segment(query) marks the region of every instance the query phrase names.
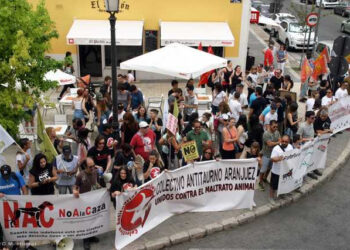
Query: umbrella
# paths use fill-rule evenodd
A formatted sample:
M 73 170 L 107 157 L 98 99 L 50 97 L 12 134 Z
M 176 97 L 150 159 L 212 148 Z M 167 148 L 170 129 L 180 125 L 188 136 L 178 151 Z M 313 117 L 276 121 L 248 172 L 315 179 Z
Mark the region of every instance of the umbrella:
M 62 71 L 63 70 L 56 69 L 58 70 L 53 70 L 46 73 L 44 77 L 45 80 L 52 81 L 56 81 L 60 84 L 58 85 L 63 85 L 74 84 L 76 81 L 76 77 L 73 75 L 68 74 Z
M 137 70 L 155 73 L 162 74 L 185 79 L 195 78 L 213 69 L 225 67 L 227 64 L 227 60 L 223 58 L 177 43 L 173 43 L 157 50 L 148 53 L 123 62 L 120 65 L 121 69 L 133 70 Z

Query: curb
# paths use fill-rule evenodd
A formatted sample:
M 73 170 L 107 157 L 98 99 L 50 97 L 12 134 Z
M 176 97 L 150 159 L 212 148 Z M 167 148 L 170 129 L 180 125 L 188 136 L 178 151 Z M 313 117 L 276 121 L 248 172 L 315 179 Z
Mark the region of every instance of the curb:
M 275 205 L 267 204 L 257 207 L 238 216 L 225 219 L 218 223 L 212 223 L 204 225 L 199 228 L 195 228 L 177 233 L 170 236 L 161 238 L 154 241 L 143 244 L 131 244 L 124 249 L 154 250 L 163 248 L 168 246 L 186 242 L 195 239 L 203 238 L 208 235 L 218 232 L 231 229 L 240 225 L 254 221 L 258 217 L 268 214 L 275 210 L 288 206 L 314 191 L 318 187 L 333 178 L 336 172 L 342 168 L 350 157 L 350 140 L 345 148 L 345 149 L 336 160 L 330 166 L 325 168 L 322 176 L 320 176 L 318 180 L 311 180 L 306 183 L 297 191 L 293 191 L 277 201 Z

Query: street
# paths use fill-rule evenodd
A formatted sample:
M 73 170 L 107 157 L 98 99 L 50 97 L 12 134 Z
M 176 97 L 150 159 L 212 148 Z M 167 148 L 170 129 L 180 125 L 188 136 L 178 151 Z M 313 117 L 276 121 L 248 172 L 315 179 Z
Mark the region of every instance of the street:
M 172 250 L 195 249 L 219 249 L 223 248 L 240 249 L 349 249 L 350 235 L 350 230 L 348 226 L 350 222 L 350 213 L 349 209 L 350 203 L 350 199 L 349 195 L 350 189 L 349 179 L 350 175 L 350 162 L 336 173 L 335 177 L 312 193 L 290 206 L 278 210 L 253 222 L 228 231 L 217 233 L 198 240 L 193 240 L 187 243 L 167 248 Z

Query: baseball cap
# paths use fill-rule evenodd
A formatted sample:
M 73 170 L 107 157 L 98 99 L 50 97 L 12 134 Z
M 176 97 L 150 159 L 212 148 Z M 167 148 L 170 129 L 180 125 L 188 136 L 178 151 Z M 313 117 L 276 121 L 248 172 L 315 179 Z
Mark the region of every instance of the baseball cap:
M 4 179 L 8 179 L 10 177 L 11 173 L 11 167 L 8 165 L 2 165 L 0 169 L 1 174 Z
M 228 120 L 229 118 L 230 117 L 226 114 L 223 114 L 222 117 L 223 120 Z
M 62 153 L 65 155 L 70 155 L 71 153 L 71 147 L 68 145 L 64 145 L 62 149 Z
M 143 121 L 142 120 L 139 124 L 139 127 L 142 128 L 147 128 L 149 126 L 147 122 Z

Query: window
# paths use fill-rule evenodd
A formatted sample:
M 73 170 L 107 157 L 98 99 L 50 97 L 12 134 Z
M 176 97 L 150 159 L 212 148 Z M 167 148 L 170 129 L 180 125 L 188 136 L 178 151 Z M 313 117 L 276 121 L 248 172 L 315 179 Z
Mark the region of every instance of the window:
M 128 60 L 137 56 L 142 55 L 142 46 L 116 46 L 116 58 L 117 66 L 119 66 L 121 62 Z M 111 46 L 105 46 L 105 66 L 111 66 Z
M 282 22 L 281 25 L 283 28 L 283 29 L 287 29 L 288 25 L 286 22 Z
M 156 30 L 145 30 L 145 52 L 149 52 L 157 49 L 158 48 L 157 43 L 158 45 L 158 31 Z

